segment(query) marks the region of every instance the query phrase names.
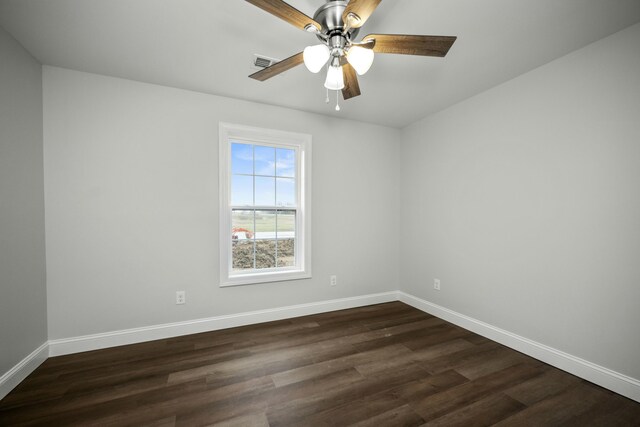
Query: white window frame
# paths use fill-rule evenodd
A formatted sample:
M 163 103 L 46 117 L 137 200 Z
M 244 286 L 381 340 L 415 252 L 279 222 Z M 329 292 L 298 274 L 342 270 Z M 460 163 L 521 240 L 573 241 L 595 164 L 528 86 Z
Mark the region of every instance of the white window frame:
M 311 135 L 220 122 L 219 126 L 219 200 L 220 278 L 220 287 L 222 287 L 311 278 Z M 243 142 L 250 144 L 291 148 L 296 150 L 296 178 L 297 194 L 295 252 L 296 266 L 286 267 L 264 271 L 234 272 L 231 267 L 232 258 L 231 177 L 231 152 L 230 147 L 232 141 Z

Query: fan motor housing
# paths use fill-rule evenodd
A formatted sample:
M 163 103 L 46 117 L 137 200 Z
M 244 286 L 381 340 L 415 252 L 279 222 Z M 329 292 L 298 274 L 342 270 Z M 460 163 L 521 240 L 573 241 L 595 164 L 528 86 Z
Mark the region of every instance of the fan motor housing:
M 313 19 L 317 22 L 322 25 L 321 33 L 328 36 L 337 33 L 342 33 L 344 29 L 345 25 L 342 19 L 343 13 L 349 1 L 339 0 L 329 0 L 315 12 Z M 360 29 L 354 28 L 349 31 L 349 37 L 354 39 Z

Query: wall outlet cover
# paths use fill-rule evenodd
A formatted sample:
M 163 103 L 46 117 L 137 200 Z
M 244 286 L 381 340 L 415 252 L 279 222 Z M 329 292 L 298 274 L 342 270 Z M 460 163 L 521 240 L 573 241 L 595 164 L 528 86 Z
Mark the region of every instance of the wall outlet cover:
M 176 294 L 176 304 L 178 305 L 187 303 L 186 302 L 186 292 L 184 291 L 177 291 Z

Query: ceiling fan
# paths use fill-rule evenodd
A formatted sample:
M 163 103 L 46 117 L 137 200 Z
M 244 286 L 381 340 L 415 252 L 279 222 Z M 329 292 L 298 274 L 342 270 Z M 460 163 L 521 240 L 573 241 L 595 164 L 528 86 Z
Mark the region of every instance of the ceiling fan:
M 312 73 L 317 73 L 327 65 L 327 77 L 324 85 L 327 89 L 327 103 L 329 90 L 341 91 L 345 100 L 361 95 L 357 77 L 366 73 L 372 65 L 374 53 L 400 54 L 444 57 L 457 37 L 443 36 L 382 34 L 370 34 L 362 38 L 360 42 L 354 42 L 360 28 L 374 12 L 381 0 L 329 0 L 317 10 L 312 18 L 282 0 L 245 0 L 250 3 L 279 18 L 299 28 L 317 36 L 321 44 L 306 47 L 303 51 L 250 75 L 253 79 L 264 81 L 303 63 Z M 336 110 L 340 109 L 337 103 Z

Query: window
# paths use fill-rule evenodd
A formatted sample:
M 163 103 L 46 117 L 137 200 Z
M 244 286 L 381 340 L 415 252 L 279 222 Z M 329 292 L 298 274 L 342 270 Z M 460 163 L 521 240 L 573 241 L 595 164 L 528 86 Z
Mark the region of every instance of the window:
M 220 260 L 221 286 L 228 286 L 307 278 L 311 277 L 310 252 L 310 199 L 311 135 L 301 134 L 220 123 Z

